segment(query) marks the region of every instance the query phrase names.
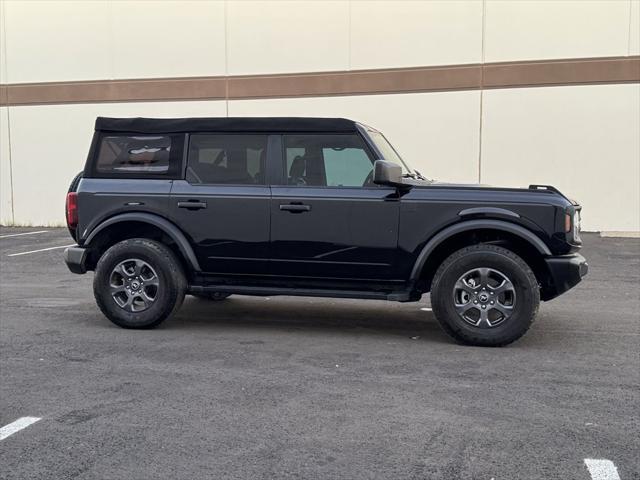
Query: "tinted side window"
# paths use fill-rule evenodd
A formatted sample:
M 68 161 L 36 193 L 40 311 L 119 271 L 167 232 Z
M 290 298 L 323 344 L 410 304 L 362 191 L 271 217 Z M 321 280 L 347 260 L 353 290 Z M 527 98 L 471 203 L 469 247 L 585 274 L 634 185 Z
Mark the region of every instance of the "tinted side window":
M 210 134 L 193 134 L 190 138 L 186 179 L 193 184 L 264 184 L 265 161 L 267 148 L 267 135 L 232 135 Z
M 286 157 L 286 176 L 288 185 L 363 187 L 372 183 L 370 175 L 373 169 L 373 160 L 359 135 L 346 135 L 316 134 L 314 135 L 284 135 L 284 142 Z
M 101 139 L 95 169 L 97 173 L 117 176 L 142 175 L 156 175 L 169 174 L 171 169 L 172 147 L 173 140 L 172 136 L 160 135 L 110 135 L 104 134 Z

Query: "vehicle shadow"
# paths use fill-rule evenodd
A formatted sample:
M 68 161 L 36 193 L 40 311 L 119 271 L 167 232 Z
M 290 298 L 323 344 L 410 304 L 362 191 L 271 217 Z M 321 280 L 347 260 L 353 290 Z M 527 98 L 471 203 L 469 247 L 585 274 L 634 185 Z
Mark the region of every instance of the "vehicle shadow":
M 160 327 L 164 329 L 207 329 L 213 325 L 229 327 L 239 326 L 260 328 L 273 327 L 289 330 L 342 331 L 346 332 L 357 329 L 359 333 L 367 332 L 378 335 L 385 334 L 400 336 L 418 337 L 437 342 L 451 343 L 450 339 L 442 332 L 432 312 L 420 310 L 426 306 L 424 302 L 403 303 L 299 297 L 261 297 L 233 296 L 223 301 L 217 302 L 188 297 L 177 314 Z

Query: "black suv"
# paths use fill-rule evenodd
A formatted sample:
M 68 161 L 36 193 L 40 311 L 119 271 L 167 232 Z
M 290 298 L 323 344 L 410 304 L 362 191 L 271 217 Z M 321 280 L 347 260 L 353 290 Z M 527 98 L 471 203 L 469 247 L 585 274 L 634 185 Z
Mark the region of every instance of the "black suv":
M 233 294 L 268 296 L 291 295 L 406 301 L 418 301 L 424 293 L 431 292 L 433 310 L 442 327 L 456 340 L 473 345 L 500 346 L 514 341 L 525 333 L 536 316 L 540 300 L 549 300 L 575 286 L 587 272 L 587 262 L 577 251 L 581 246 L 579 221 L 580 207 L 551 186 L 533 185 L 522 189 L 440 183 L 428 179 L 409 167 L 379 131 L 351 120 L 334 118 L 249 118 L 131 119 L 98 118 L 85 169 L 72 183 L 66 202 L 67 225 L 78 245 L 65 250 L 65 261 L 72 272 L 81 274 L 95 269 L 94 292 L 98 306 L 111 321 L 125 328 L 148 328 L 156 326 L 178 309 L 186 294 L 219 301 Z

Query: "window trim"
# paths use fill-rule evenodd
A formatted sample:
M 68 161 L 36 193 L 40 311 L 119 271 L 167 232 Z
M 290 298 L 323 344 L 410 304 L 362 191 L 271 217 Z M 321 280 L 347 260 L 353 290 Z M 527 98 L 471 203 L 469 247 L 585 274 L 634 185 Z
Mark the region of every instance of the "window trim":
M 402 157 L 396 149 L 394 145 L 390 142 L 382 132 L 372 127 L 356 122 L 356 127 L 358 131 L 362 136 L 378 158 L 376 159 L 387 160 L 369 134 L 369 130 L 375 132 L 382 136 L 401 162 L 402 166 L 410 173 L 414 173 L 415 171 Z
M 300 132 L 284 133 L 280 134 L 281 140 L 280 176 L 278 184 L 271 184 L 274 186 L 292 188 L 307 188 L 338 189 L 379 189 L 384 186 L 375 184 L 368 186 L 340 186 L 318 185 L 289 185 L 287 182 L 288 177 L 286 151 L 285 141 L 284 136 L 344 136 L 348 135 L 351 136 L 355 135 L 361 139 L 365 152 L 372 163 L 372 169 L 376 160 L 375 153 L 372 149 L 367 140 L 359 130 L 352 132 Z M 326 180 L 326 170 L 325 172 L 325 182 Z M 323 163 L 323 170 L 325 168 Z
M 95 133 L 91 143 L 90 151 L 85 168 L 84 176 L 88 178 L 113 179 L 144 179 L 167 180 L 176 180 L 181 178 L 181 168 L 184 149 L 184 135 L 176 133 L 151 134 L 132 132 L 117 132 L 101 131 Z M 162 136 L 171 138 L 171 147 L 168 164 L 168 168 L 166 172 L 116 172 L 112 171 L 108 172 L 103 172 L 98 170 L 98 157 L 105 137 L 133 137 L 136 136 Z
M 270 133 L 268 140 L 268 147 L 266 159 L 267 164 L 266 171 L 266 178 L 267 186 L 279 185 L 283 181 L 283 173 L 281 169 L 283 150 L 283 141 L 282 134 L 276 134 Z
M 187 135 L 187 141 L 184 156 L 184 167 L 181 179 L 185 181 L 192 186 L 229 187 L 259 187 L 263 188 L 269 186 L 267 165 L 269 164 L 269 150 L 271 134 L 263 132 L 192 132 Z M 193 137 L 206 135 L 229 136 L 261 136 L 266 137 L 266 151 L 265 160 L 261 163 L 261 167 L 263 174 L 263 182 L 259 183 L 191 183 L 187 178 L 187 170 L 189 166 L 189 154 L 191 147 L 191 141 Z

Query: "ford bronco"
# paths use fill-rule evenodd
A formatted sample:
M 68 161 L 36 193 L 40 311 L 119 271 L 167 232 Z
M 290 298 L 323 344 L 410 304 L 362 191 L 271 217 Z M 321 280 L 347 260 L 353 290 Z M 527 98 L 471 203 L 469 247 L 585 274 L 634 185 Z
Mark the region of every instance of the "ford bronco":
M 576 285 L 587 272 L 587 263 L 580 253 L 580 207 L 552 186 L 532 185 L 525 189 L 442 183 L 428 179 L 408 165 L 379 131 L 358 122 L 336 118 L 236 118 L 134 119 L 98 118 L 84 171 L 74 179 L 66 199 L 67 226 L 77 245 L 65 250 L 65 262 L 74 274 L 95 271 L 93 289 L 98 306 L 113 323 L 126 328 L 152 328 L 178 310 L 186 294 L 217 301 L 234 294 L 266 296 L 293 295 L 418 302 L 424 293 L 430 292 L 434 316 L 449 335 L 461 343 L 488 346 L 504 346 L 524 335 L 534 320 L 541 300 L 551 300 Z

